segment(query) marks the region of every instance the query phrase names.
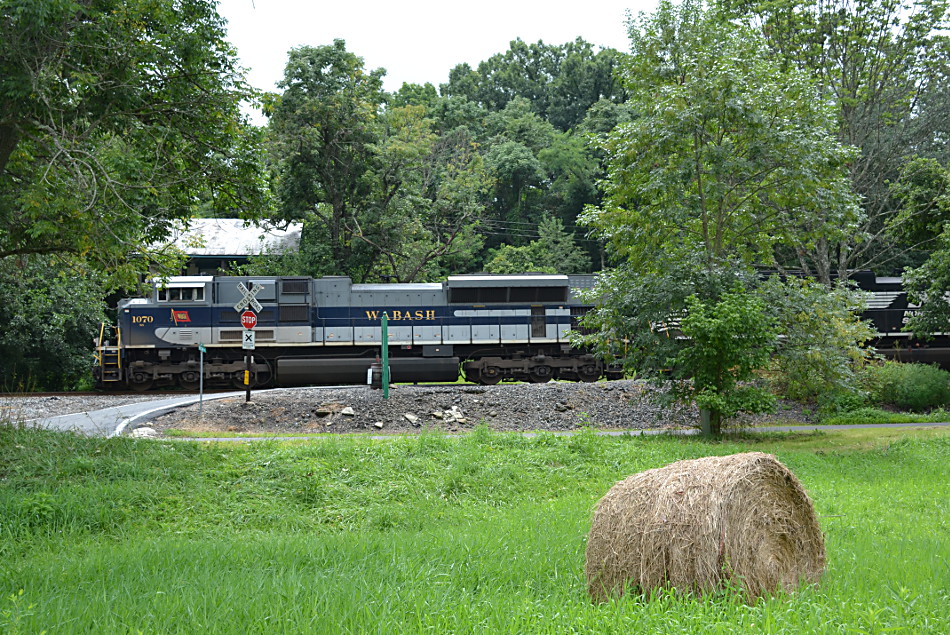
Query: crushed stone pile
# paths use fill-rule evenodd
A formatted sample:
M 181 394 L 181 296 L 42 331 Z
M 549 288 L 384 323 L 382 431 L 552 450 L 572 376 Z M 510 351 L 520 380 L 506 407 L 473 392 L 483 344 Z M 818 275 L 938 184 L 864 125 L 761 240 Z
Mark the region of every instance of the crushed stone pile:
M 252 402 L 246 403 L 243 396 L 204 402 L 200 417 L 198 405 L 182 408 L 152 421 L 149 425 L 160 433 L 171 428 L 201 432 L 216 431 L 287 434 L 420 432 L 424 430 L 463 432 L 482 424 L 499 431 L 567 431 L 586 427 L 629 430 L 691 427 L 699 417 L 695 407 L 660 405 L 651 397 L 656 388 L 642 381 L 624 380 L 593 383 L 500 384 L 493 386 L 463 385 L 404 385 L 391 387 L 388 401 L 384 399 L 382 391 L 365 386 L 341 388 L 308 388 L 252 393 Z

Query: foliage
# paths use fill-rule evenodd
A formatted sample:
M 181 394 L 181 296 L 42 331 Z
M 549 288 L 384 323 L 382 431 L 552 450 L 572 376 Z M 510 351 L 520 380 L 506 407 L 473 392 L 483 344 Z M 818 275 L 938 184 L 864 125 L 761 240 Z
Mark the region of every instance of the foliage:
M 600 333 L 585 338 L 601 355 L 610 355 L 624 341 L 623 358 L 639 372 L 657 373 L 668 360 L 675 360 L 685 369 L 672 377 L 697 377 L 696 384 L 678 384 L 713 412 L 714 426 L 740 409 L 766 407 L 765 393 L 744 385 L 755 366 L 765 367 L 771 345 L 763 344 L 775 330 L 757 298 L 741 295 L 737 289 L 755 287 L 754 265 L 771 264 L 777 245 L 793 240 L 808 241 L 847 231 L 857 210 L 842 170 L 851 154 L 830 136 L 828 110 L 807 77 L 793 69 L 783 69 L 766 55 L 763 39 L 751 30 L 731 23 L 699 2 L 686 1 L 677 6 L 663 1 L 655 13 L 631 23 L 631 55 L 621 68 L 633 116 L 606 136 L 608 171 L 603 204 L 587 208 L 582 220 L 593 227 L 622 265 L 614 272 L 600 277 L 595 295 L 597 306 L 584 323 Z M 682 338 L 664 337 L 663 325 L 678 318 L 696 335 Z
M 353 221 L 356 215 L 365 210 L 374 196 L 374 177 L 378 167 L 373 149 L 382 134 L 376 117 L 385 97 L 382 88 L 383 68 L 365 72 L 362 58 L 346 50 L 344 40 L 335 40 L 333 45 L 317 47 L 304 46 L 291 49 L 283 80 L 279 84 L 283 91 L 270 110 L 270 131 L 278 174 L 278 194 L 282 216 L 288 220 L 312 217 L 327 251 L 325 259 L 311 264 L 313 275 L 366 271 L 371 268 L 370 257 L 353 238 L 356 231 Z M 315 242 L 305 232 L 301 242 Z
M 239 102 L 252 97 L 225 37 L 225 25 L 210 0 L 1 0 L 0 5 L 0 258 L 32 254 L 63 254 L 84 259 L 92 266 L 115 275 L 118 282 L 130 282 L 147 266 L 148 246 L 166 237 L 170 221 L 189 217 L 199 208 L 246 216 L 266 211 L 266 190 L 258 160 L 259 133 L 242 127 Z
M 604 205 L 587 210 L 584 219 L 601 233 L 615 253 L 648 268 L 660 252 L 684 253 L 702 250 L 706 268 L 730 256 L 748 263 L 770 261 L 772 248 L 795 225 L 809 224 L 808 237 L 847 230 L 855 206 L 839 171 L 851 154 L 829 137 L 824 106 L 802 74 L 782 71 L 765 54 L 761 40 L 751 32 L 721 21 L 714 12 L 705 12 L 700 4 L 688 1 L 677 7 L 664 1 L 653 17 L 643 17 L 631 27 L 632 54 L 622 71 L 636 118 L 613 131 L 606 142 L 609 164 Z
M 950 288 L 950 169 L 934 160 L 917 158 L 905 165 L 899 182 L 891 190 L 903 201 L 903 209 L 893 220 L 890 229 L 893 234 L 930 247 L 928 258 L 918 267 L 904 270 L 904 283 L 910 300 L 921 308 L 911 316 L 907 327 L 918 336 L 925 338 L 933 334 L 950 331 L 950 297 L 947 293 Z
M 795 240 L 809 240 L 847 230 L 856 209 L 841 171 L 851 154 L 828 134 L 830 120 L 822 100 L 802 73 L 782 70 L 767 54 L 761 38 L 751 31 L 726 22 L 697 2 L 688 0 L 677 6 L 663 1 L 654 16 L 642 17 L 631 26 L 631 56 L 621 69 L 636 118 L 615 128 L 606 142 L 609 163 L 605 202 L 598 208 L 589 208 L 584 217 L 609 243 L 614 253 L 648 269 L 660 253 L 681 257 L 700 250 L 707 269 L 731 256 L 747 263 L 769 263 L 774 245 L 794 233 Z
M 868 367 L 866 380 L 870 389 L 870 398 L 873 403 L 891 405 L 901 409 L 918 411 L 950 405 L 950 373 L 935 366 L 920 364 L 909 364 L 894 362 L 887 362 L 882 365 Z
M 405 282 L 437 278 L 459 262 L 469 261 L 481 246 L 477 221 L 493 181 L 471 133 L 460 127 L 438 134 L 435 121 L 426 114 L 436 97 L 427 88 L 406 86 L 393 102 L 403 105 L 384 107 L 388 99 L 382 88 L 383 69 L 366 72 L 361 58 L 346 50 L 343 40 L 336 40 L 333 45 L 292 49 L 282 86 L 284 91 L 273 107 L 270 130 L 279 177 L 279 194 L 285 219 L 303 219 L 301 274 L 348 274 L 356 280 L 389 279 Z
M 869 324 L 861 321 L 859 314 L 863 306 L 862 294 L 844 285 L 828 287 L 809 279 L 791 278 L 782 279 L 775 275 L 759 286 L 759 291 L 775 320 L 780 336 L 772 363 L 776 375 L 773 380 L 779 393 L 790 399 L 812 402 L 827 399 L 830 394 L 848 394 L 859 390 L 859 372 L 871 353 L 863 345 L 873 337 L 873 331 Z
M 595 53 L 591 44 L 579 38 L 563 45 L 548 45 L 540 41 L 531 45 L 519 39 L 511 41 L 508 51 L 493 56 L 473 69 L 467 64 L 460 64 L 450 70 L 448 83 L 441 87 L 443 95 L 464 97 L 493 111 L 503 110 L 513 99 L 521 98 L 529 101 L 534 112 L 564 132 L 580 123 L 591 105 L 601 99 L 623 100 L 623 93 L 613 74 L 620 55 L 614 49 L 603 49 Z
M 848 177 L 854 191 L 859 195 L 863 212 L 859 231 L 838 235 L 832 240 L 805 244 L 793 256 L 798 264 L 827 282 L 824 272 L 829 265 L 843 278 L 853 269 L 879 269 L 902 262 L 904 245 L 895 245 L 884 230 L 900 206 L 887 185 L 896 182 L 906 157 L 920 152 L 941 151 L 933 146 L 947 138 L 950 106 L 946 90 L 950 59 L 947 36 L 948 0 L 720 0 L 726 17 L 738 19 L 758 30 L 767 39 L 771 56 L 785 68 L 797 68 L 814 78 L 824 97 L 834 105 L 835 135 L 840 143 L 857 147 L 860 151 L 848 164 Z
M 385 196 L 372 207 L 372 213 L 359 223 L 356 237 L 370 245 L 381 259 L 375 270 L 378 276 L 402 282 L 442 280 L 447 274 L 466 269 L 484 243 L 479 233 L 481 216 L 493 184 L 489 169 L 468 131 L 462 128 L 437 136 L 432 130 L 433 123 L 417 105 L 390 109 L 386 114 L 387 134 L 376 150 L 379 162 L 387 168 L 381 174 L 381 190 Z
M 717 435 L 721 433 L 723 420 L 730 418 L 741 412 L 757 413 L 771 410 L 774 406 L 774 398 L 769 392 L 755 384 L 756 372 L 767 364 L 777 336 L 774 320 L 768 313 L 765 303 L 756 295 L 737 285 L 714 302 L 705 302 L 695 295 L 686 298 L 686 312 L 680 320 L 679 329 L 686 342 L 671 361 L 672 393 L 679 398 L 694 401 L 699 408 L 710 411 L 710 432 Z
M 486 272 L 500 274 L 514 274 L 530 272 L 551 273 L 583 273 L 590 270 L 590 261 L 586 254 L 576 245 L 573 233 L 567 232 L 559 218 L 548 216 L 542 219 L 538 227 L 538 238 L 527 245 L 519 247 L 508 245 L 503 245 L 492 253 L 484 268 Z
M 0 390 L 71 390 L 84 387 L 88 383 L 92 364 L 91 343 L 98 334 L 100 322 L 105 322 L 102 277 L 88 270 L 81 261 L 64 260 L 49 256 L 34 255 L 0 259 L 0 302 L 7 311 L 4 326 L 0 331 Z

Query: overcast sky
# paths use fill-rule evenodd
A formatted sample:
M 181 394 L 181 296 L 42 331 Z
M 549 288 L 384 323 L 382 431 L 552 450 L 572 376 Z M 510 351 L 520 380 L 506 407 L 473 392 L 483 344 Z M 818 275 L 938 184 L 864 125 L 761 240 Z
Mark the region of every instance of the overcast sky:
M 383 83 L 387 91 L 397 91 L 404 82 L 422 84 L 429 82 L 436 86 L 447 81 L 449 70 L 459 63 L 466 62 L 475 67 L 479 62 L 508 49 L 510 41 L 519 37 L 529 44 L 541 40 L 548 44 L 563 44 L 579 36 L 597 46 L 629 51 L 625 23 L 628 8 L 634 14 L 655 9 L 656 0 L 590 0 L 570 3 L 547 0 L 486 0 L 465 2 L 402 0 L 338 0 L 331 2 L 312 0 L 219 0 L 219 13 L 228 20 L 229 39 L 236 47 L 243 66 L 248 69 L 248 81 L 258 89 L 273 90 L 282 77 L 288 50 L 294 46 L 331 44 L 335 38 L 345 39 L 348 50 L 364 58 L 365 66 L 371 69 L 382 67 L 388 71 Z

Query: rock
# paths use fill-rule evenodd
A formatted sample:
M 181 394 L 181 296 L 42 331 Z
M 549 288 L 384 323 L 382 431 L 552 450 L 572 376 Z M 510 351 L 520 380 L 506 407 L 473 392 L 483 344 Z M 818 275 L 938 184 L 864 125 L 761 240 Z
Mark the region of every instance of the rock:
M 413 425 L 417 425 L 419 421 L 419 417 L 411 413 L 406 413 L 402 416 Z
M 373 424 L 377 429 L 381 429 L 384 427 L 384 423 L 382 421 L 378 421 Z
M 445 414 L 441 411 L 433 411 L 431 414 L 434 418 L 439 419 L 443 419 Z
M 315 409 L 314 414 L 319 417 L 325 417 L 330 415 L 333 413 L 329 408 L 323 407 Z
M 153 428 L 147 426 L 144 426 L 133 429 L 130 434 L 131 438 L 157 438 L 159 435 L 157 431 Z
M 555 404 L 555 409 L 559 412 L 564 412 L 568 410 L 568 407 L 564 404 L 559 402 Z
M 341 414 L 347 416 L 355 416 L 355 412 L 353 408 L 348 406 L 346 407 L 345 407 L 341 410 Z

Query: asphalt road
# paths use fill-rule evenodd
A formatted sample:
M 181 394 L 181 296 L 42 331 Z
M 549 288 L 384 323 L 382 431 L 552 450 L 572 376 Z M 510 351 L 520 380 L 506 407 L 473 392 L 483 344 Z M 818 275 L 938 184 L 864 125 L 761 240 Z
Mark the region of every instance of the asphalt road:
M 92 436 L 118 436 L 140 423 L 161 415 L 180 407 L 198 403 L 199 395 L 188 396 L 140 402 L 98 410 L 32 420 L 27 423 L 38 427 L 56 430 L 73 431 Z M 244 391 L 239 392 L 217 393 L 203 396 L 204 401 L 244 395 Z

